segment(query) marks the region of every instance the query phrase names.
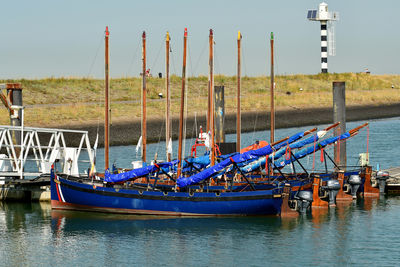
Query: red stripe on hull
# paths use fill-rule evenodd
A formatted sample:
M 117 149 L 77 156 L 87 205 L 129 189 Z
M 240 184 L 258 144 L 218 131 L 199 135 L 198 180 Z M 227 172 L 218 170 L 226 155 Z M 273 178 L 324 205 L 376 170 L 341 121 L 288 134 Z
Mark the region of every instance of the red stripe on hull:
M 148 210 L 130 209 L 114 208 L 102 207 L 98 207 L 76 204 L 68 203 L 55 200 L 51 200 L 51 205 L 52 209 L 70 210 L 83 211 L 97 212 L 114 213 L 126 214 L 147 215 L 151 215 L 174 216 L 230 216 L 244 216 L 246 215 L 230 214 L 225 214 L 221 215 L 215 214 L 209 214 L 187 213 L 178 212 L 160 211 Z
M 58 200 L 61 201 L 61 199 L 59 191 L 60 189 L 59 190 L 59 185 L 56 183 L 55 182 L 57 195 L 58 196 Z

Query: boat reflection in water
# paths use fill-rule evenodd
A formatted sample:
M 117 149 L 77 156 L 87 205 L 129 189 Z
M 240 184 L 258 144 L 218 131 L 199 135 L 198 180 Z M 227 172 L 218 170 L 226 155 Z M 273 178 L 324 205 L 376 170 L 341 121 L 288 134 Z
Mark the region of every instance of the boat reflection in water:
M 267 227 L 278 228 L 282 225 L 279 217 L 275 216 L 239 217 L 206 217 L 188 216 L 184 217 L 168 216 L 143 215 L 96 213 L 92 213 L 76 211 L 58 210 L 51 210 L 52 227 L 53 233 L 64 233 L 64 234 L 97 232 L 108 233 L 122 233 L 128 235 L 137 235 L 141 230 L 152 231 L 160 231 L 173 232 L 180 231 L 213 232 L 234 230 L 248 228 L 263 230 Z

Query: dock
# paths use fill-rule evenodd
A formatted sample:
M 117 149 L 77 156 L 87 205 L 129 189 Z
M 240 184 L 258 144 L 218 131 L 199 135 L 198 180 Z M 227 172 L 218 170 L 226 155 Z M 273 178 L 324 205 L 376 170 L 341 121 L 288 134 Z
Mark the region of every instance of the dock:
M 42 176 L 37 178 L 29 180 L 27 179 L 14 179 L 6 181 L 4 184 L 0 185 L 0 201 L 24 201 L 29 202 L 46 201 L 50 201 L 50 176 Z
M 79 164 L 89 167 L 94 165 L 94 150 L 97 148 L 91 148 L 87 131 L 28 127 L 18 126 L 10 126 L 0 125 L 0 201 L 19 201 L 23 202 L 42 201 L 50 201 L 50 172 L 53 165 L 62 172 L 70 175 L 79 176 L 83 174 L 79 169 Z M 79 146 L 75 147 L 69 144 L 75 139 L 80 140 Z M 79 158 L 82 154 L 86 154 L 88 159 L 84 160 Z M 19 137 L 19 142 L 16 140 L 15 136 Z
M 383 170 L 389 173 L 389 178 L 387 181 L 387 193 L 392 195 L 396 194 L 396 195 L 400 194 L 400 167 L 394 167 L 385 170 Z

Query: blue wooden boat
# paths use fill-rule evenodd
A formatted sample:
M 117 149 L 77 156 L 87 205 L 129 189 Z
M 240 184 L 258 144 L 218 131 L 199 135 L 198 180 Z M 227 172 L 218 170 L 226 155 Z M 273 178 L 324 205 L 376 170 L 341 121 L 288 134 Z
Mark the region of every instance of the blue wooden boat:
M 237 192 L 174 192 L 121 188 L 102 186 L 99 184 L 81 181 L 72 178 L 57 176 L 52 170 L 51 179 L 51 204 L 53 209 L 60 209 L 120 213 L 141 214 L 183 216 L 214 216 L 245 215 L 279 215 L 281 210 L 282 200 L 281 194 L 283 188 L 279 187 L 269 190 L 261 190 Z

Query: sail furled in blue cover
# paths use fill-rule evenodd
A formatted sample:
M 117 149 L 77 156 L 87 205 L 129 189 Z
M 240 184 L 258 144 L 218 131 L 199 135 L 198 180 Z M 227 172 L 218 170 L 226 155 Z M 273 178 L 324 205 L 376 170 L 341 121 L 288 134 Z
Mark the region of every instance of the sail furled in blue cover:
M 241 168 L 241 170 L 245 173 L 251 172 L 260 168 L 264 168 L 266 163 L 266 157 L 261 157 L 261 158 Z M 288 142 L 291 149 L 301 148 L 302 147 L 317 141 L 319 140 L 319 136 L 320 135 L 316 134 L 303 140 L 300 140 L 294 143 L 292 143 Z M 272 154 L 273 160 L 277 160 L 283 156 L 286 152 L 286 149 L 287 148 L 283 147 L 276 152 Z M 303 131 L 303 135 L 296 139 L 295 141 L 304 136 L 304 132 Z
M 203 169 L 209 165 L 210 163 L 210 157 L 209 155 L 205 155 L 203 156 L 192 158 L 188 158 L 184 160 L 182 164 L 182 168 L 183 172 L 192 171 L 192 166 L 195 168 L 199 169 Z M 178 170 L 177 169 L 177 165 L 178 164 L 174 165 L 174 171 Z
M 275 161 L 275 165 L 278 167 L 283 167 L 293 162 L 297 159 L 300 159 L 321 149 L 330 144 L 334 143 L 339 140 L 344 140 L 350 137 L 351 136 L 349 132 L 347 132 L 339 136 L 337 136 L 331 137 L 321 141 L 316 144 L 315 148 L 312 146 L 303 149 L 294 154 L 294 158 L 292 155 L 290 159 L 279 161 Z
M 300 132 L 291 136 L 286 140 L 274 145 L 273 148 L 274 151 L 279 151 L 284 147 L 302 138 L 305 134 L 305 132 Z M 264 156 L 257 159 L 253 159 L 248 161 L 239 163 L 238 166 L 241 167 L 241 170 L 245 169 L 243 168 L 248 168 L 248 166 L 254 166 L 252 165 L 258 166 L 251 170 L 254 170 L 258 168 L 259 168 L 260 165 L 257 165 L 258 163 L 264 159 L 264 166 L 265 164 L 265 156 Z M 231 171 L 233 167 L 231 167 L 226 171 Z
M 170 162 L 157 163 L 156 165 L 149 165 L 141 168 L 137 168 L 123 173 L 116 174 L 112 174 L 106 170 L 105 177 L 105 182 L 120 182 L 136 178 L 147 176 L 147 175 L 158 171 L 161 169 L 167 173 L 172 170 L 176 170 L 178 160 L 174 160 Z M 202 156 L 194 158 L 186 158 L 182 165 L 184 171 L 191 171 L 191 165 L 198 169 L 202 169 L 206 167 L 210 164 L 210 160 L 209 155 L 204 155 L 206 156 Z
M 133 170 L 122 173 L 114 174 L 112 174 L 107 170 L 106 169 L 104 181 L 107 182 L 120 182 L 125 181 L 131 179 L 142 177 L 160 170 L 161 168 L 169 170 L 168 169 L 172 166 L 173 166 L 176 161 L 172 161 L 174 162 L 157 163 L 159 164 L 145 166 L 145 167 L 133 169 Z
M 232 156 L 232 157 L 228 158 L 217 164 L 189 177 L 180 177 L 177 181 L 178 186 L 182 188 L 194 184 L 196 184 L 202 181 L 211 177 L 232 164 L 233 162 L 238 163 L 256 159 L 263 156 L 270 154 L 272 150 L 271 144 L 256 150 L 251 150 L 243 153 L 239 153 Z

